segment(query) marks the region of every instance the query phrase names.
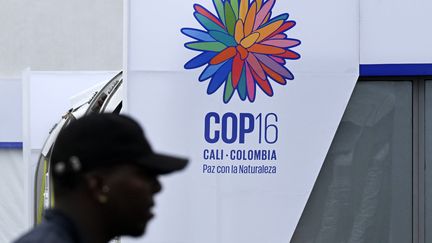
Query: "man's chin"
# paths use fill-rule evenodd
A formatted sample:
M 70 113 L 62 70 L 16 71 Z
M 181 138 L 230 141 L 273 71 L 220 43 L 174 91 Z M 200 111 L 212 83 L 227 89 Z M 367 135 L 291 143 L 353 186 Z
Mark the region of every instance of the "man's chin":
M 145 231 L 146 230 L 141 230 L 143 231 L 134 231 L 127 234 L 127 236 L 134 237 L 139 237 L 143 235 L 144 235 Z
M 145 223 L 138 225 L 134 229 L 128 230 L 130 231 L 125 234 L 132 237 L 139 237 L 143 235 L 146 231 L 147 223 Z
M 141 222 L 137 222 L 133 223 L 131 221 L 127 223 L 129 224 L 120 225 L 124 227 L 122 227 L 121 234 L 125 236 L 138 237 L 142 236 L 145 233 L 149 223 L 153 217 L 153 215 L 151 214 L 144 219 L 140 219 Z

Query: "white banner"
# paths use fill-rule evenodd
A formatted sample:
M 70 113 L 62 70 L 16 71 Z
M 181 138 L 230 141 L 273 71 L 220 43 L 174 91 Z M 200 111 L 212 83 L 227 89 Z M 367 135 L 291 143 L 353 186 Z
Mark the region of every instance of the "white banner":
M 126 17 L 127 24 L 127 111 L 140 120 L 156 150 L 188 156 L 192 160 L 186 172 L 163 180 L 166 189 L 158 199 L 157 216 L 144 239 L 125 239 L 124 242 L 141 242 L 236 243 L 289 242 L 314 184 L 358 76 L 359 57 L 358 28 L 358 1 L 334 0 L 322 2 L 307 0 L 278 1 L 270 0 L 264 1 L 218 0 L 150 1 L 130 0 L 127 5 L 129 13 Z

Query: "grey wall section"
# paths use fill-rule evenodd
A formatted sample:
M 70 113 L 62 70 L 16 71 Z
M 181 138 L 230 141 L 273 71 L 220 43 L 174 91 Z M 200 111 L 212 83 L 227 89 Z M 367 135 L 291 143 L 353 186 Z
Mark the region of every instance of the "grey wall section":
M 22 157 L 22 151 L 18 149 L 0 149 L 0 176 L 1 180 L 0 187 L 0 193 L 1 197 L 0 204 L 0 242 L 5 243 L 11 242 L 24 232 L 27 228 L 26 217 L 26 213 L 25 209 L 27 204 L 25 199 L 26 169 Z
M 123 2 L 119 0 L 40 0 L 36 1 L 28 0 L 0 0 L 0 77 L 19 77 L 23 68 L 30 67 L 34 70 L 120 70 L 122 66 L 122 54 Z

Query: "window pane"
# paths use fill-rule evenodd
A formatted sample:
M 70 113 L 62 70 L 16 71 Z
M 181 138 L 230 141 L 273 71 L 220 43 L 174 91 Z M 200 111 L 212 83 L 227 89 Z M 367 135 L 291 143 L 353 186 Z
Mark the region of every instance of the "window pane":
M 412 82 L 358 82 L 339 127 L 324 164 L 291 242 L 297 243 L 412 243 Z
M 425 106 L 425 157 L 426 161 L 425 184 L 425 213 L 425 225 L 425 235 L 426 239 L 425 242 L 432 242 L 432 204 L 431 206 L 432 200 L 432 139 L 432 104 L 432 80 L 428 80 L 430 81 L 426 81 Z

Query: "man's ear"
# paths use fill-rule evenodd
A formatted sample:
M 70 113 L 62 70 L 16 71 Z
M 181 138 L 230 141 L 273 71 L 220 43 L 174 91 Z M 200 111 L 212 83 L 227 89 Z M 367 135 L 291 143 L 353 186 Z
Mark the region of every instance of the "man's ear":
M 84 175 L 84 177 L 85 185 L 89 194 L 91 198 L 99 202 L 99 203 L 103 203 L 103 201 L 107 201 L 103 198 L 107 197 L 106 187 L 106 179 L 104 175 L 100 173 L 95 172 L 91 172 Z

